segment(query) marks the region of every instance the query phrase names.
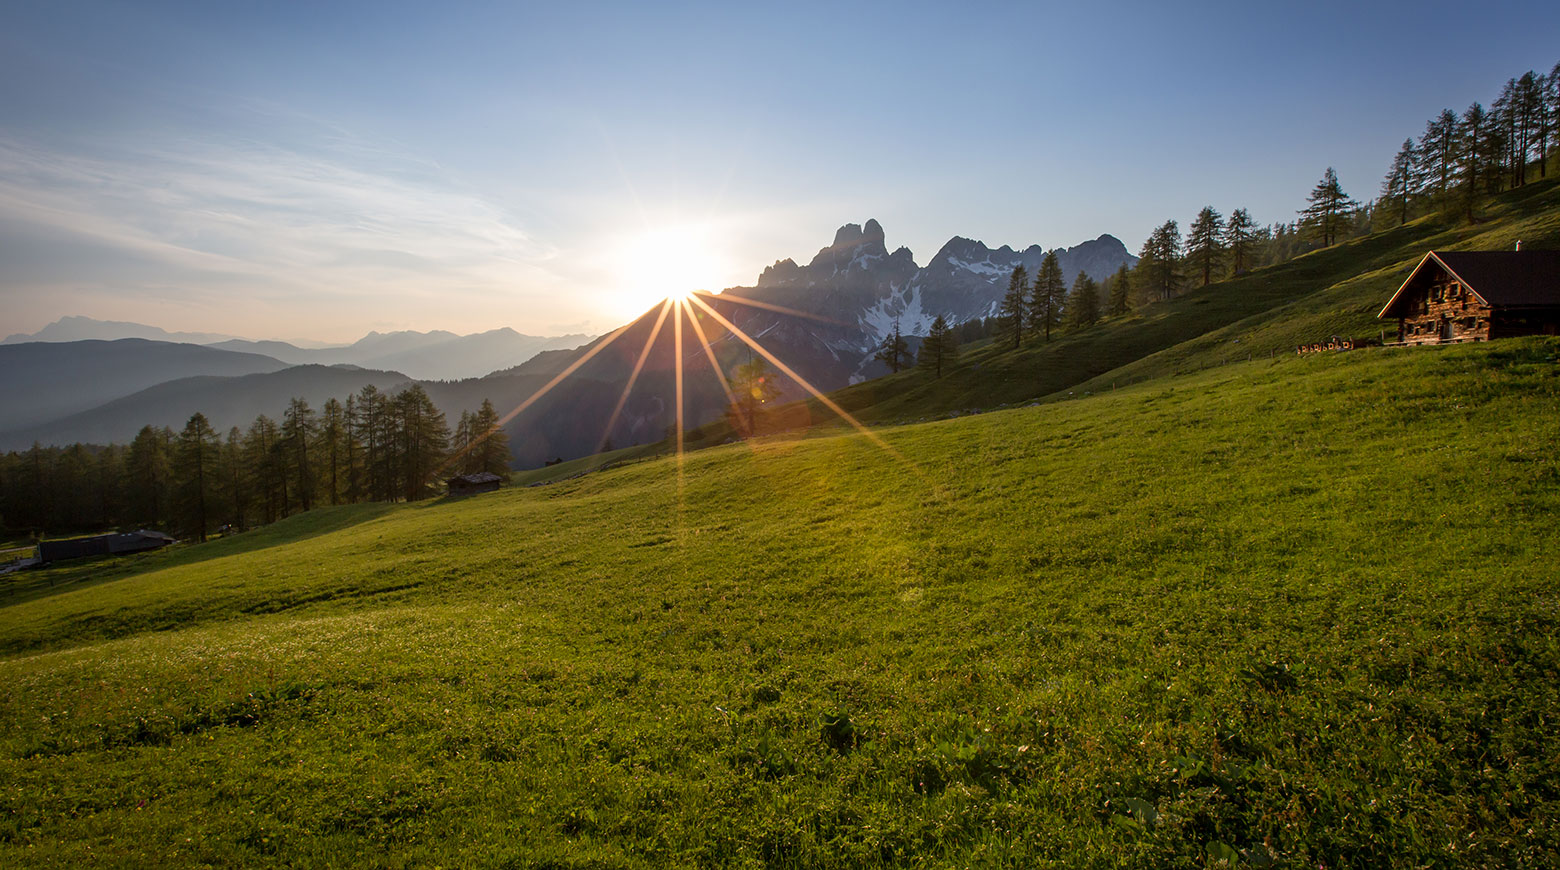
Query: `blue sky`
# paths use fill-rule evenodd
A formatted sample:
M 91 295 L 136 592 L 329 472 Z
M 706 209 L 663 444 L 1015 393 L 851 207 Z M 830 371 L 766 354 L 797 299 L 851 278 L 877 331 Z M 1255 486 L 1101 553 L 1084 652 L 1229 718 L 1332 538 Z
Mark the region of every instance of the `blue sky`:
M 1261 223 L 1290 219 L 1328 165 L 1355 197 L 1373 196 L 1398 145 L 1441 109 L 1491 101 L 1507 78 L 1560 61 L 1560 20 L 1546 4 L 1333 3 L 1085 4 L 723 4 L 135 3 L 56 1 L 6 4 L 0 24 L 0 331 L 32 331 L 66 313 L 257 337 L 351 341 L 370 329 L 515 329 L 534 334 L 611 329 L 679 281 L 712 288 L 749 283 L 776 258 L 808 259 L 842 223 L 876 218 L 923 263 L 955 233 L 996 244 L 1063 246 L 1112 232 L 1135 251 L 1151 227 L 1211 204 L 1224 213 L 1245 205 Z

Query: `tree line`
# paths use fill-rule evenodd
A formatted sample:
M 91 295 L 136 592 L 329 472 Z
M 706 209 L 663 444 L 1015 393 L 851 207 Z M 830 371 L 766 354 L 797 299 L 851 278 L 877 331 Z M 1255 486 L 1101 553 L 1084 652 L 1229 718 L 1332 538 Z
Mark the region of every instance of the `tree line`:
M 247 428 L 218 433 L 203 413 L 194 413 L 181 431 L 146 425 L 128 445 L 35 446 L 0 456 L 0 526 L 39 534 L 147 527 L 202 540 L 222 529 L 243 530 L 319 506 L 378 501 L 414 501 L 437 494 L 445 476 L 486 471 L 508 480 L 511 456 L 498 414 L 486 398 L 476 412 L 463 411 L 454 431 L 420 385 L 414 384 L 391 395 L 369 384 L 343 401 L 331 398 L 316 412 L 302 397 L 290 400 L 279 421 L 261 414 Z
M 1167 220 L 1148 234 L 1133 268 L 1123 265 L 1108 281 L 1097 282 L 1081 271 L 1068 286 L 1053 253 L 1048 253 L 1032 279 L 1023 265 L 1015 267 L 996 315 L 950 325 L 940 317 L 915 356 L 896 325 L 874 354 L 895 373 L 917 362 L 937 376 L 960 344 L 993 337 L 1015 350 L 1027 339 L 1048 341 L 1059 331 L 1084 329 L 1105 318 L 1122 316 L 1147 303 L 1169 300 L 1190 287 L 1205 286 L 1373 231 L 1379 223 L 1397 225 L 1428 213 L 1460 213 L 1472 221 L 1481 199 L 1545 177 L 1560 152 L 1560 62 L 1546 75 L 1530 71 L 1507 82 L 1488 110 L 1476 101 L 1460 115 L 1447 108 L 1429 121 L 1419 140 L 1407 139 L 1392 163 L 1377 199 L 1362 203 L 1347 194 L 1334 168 L 1327 168 L 1293 221 L 1261 225 L 1245 207 L 1234 209 L 1227 218 L 1211 205 L 1199 209 L 1183 237 L 1178 220 Z
M 1429 120 L 1419 138 L 1407 138 L 1395 156 L 1381 187 L 1379 203 L 1397 225 L 1427 213 L 1455 210 L 1474 220 L 1478 203 L 1483 197 L 1521 186 L 1536 178 L 1544 179 L 1560 136 L 1560 62 L 1546 76 L 1532 71 L 1508 80 L 1488 109 L 1477 100 L 1459 115 L 1448 107 Z

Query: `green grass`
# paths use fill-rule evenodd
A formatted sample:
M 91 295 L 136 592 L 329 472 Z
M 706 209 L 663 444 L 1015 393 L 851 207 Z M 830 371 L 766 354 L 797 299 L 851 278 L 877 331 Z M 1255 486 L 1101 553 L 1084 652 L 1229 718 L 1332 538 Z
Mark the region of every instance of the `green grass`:
M 503 866 L 1200 866 L 1223 859 L 1288 866 L 1553 865 L 1560 852 L 1560 765 L 1552 738 L 1560 707 L 1560 598 L 1554 518 L 1560 503 L 1560 341 L 1535 339 L 1442 349 L 1381 350 L 1228 365 L 1067 402 L 881 431 L 897 458 L 859 435 L 759 440 L 619 469 L 470 499 L 316 511 L 253 533 L 147 558 L 128 575 L 0 607 L 0 864 Z
M 630 446 L 567 461 L 553 465 L 514 473 L 509 486 L 527 486 L 551 483 L 608 468 L 651 459 L 664 454 L 668 450 L 664 441 L 650 444 Z

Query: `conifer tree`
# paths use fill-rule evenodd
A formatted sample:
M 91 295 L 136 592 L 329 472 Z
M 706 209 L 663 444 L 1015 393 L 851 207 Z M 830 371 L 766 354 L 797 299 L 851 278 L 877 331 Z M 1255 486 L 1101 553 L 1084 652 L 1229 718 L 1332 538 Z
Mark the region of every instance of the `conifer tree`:
M 1403 144 L 1394 159 L 1388 174 L 1384 180 L 1381 191 L 1381 200 L 1397 205 L 1399 216 L 1398 225 L 1407 223 L 1410 196 L 1415 192 L 1414 184 L 1415 176 L 1414 172 L 1417 156 L 1414 140 L 1410 137 Z
M 361 388 L 356 398 L 357 418 L 352 437 L 362 446 L 362 490 L 364 499 L 375 501 L 390 501 L 394 496 L 395 490 L 391 472 L 395 459 L 392 448 L 393 428 L 390 414 L 389 399 L 371 383 Z
M 196 535 L 199 541 L 204 542 L 210 528 L 209 515 L 213 506 L 211 498 L 217 478 L 220 444 L 219 437 L 203 414 L 196 412 L 179 435 L 175 460 L 175 467 L 183 529 Z
M 919 366 L 933 371 L 935 377 L 940 378 L 944 365 L 957 356 L 957 339 L 943 315 L 939 314 L 935 317 L 927 337 L 922 341 L 918 361 Z
M 891 334 L 885 337 L 874 355 L 874 359 L 885 363 L 890 369 L 892 373 L 897 373 L 907 366 L 911 357 L 907 341 L 902 336 L 897 318 L 893 325 L 893 330 Z
M 1478 183 L 1481 177 L 1481 170 L 1487 159 L 1485 152 L 1488 136 L 1488 117 L 1481 104 L 1474 101 L 1459 120 L 1457 174 L 1463 187 L 1464 210 L 1466 219 L 1472 223 L 1474 216 L 1474 206 L 1480 193 Z
M 230 428 L 221 449 L 220 465 L 222 470 L 220 488 L 225 523 L 241 530 L 246 528 L 246 512 L 249 502 L 248 476 L 243 449 L 243 436 L 237 426 Z
M 1000 304 L 998 315 L 1002 320 L 1005 334 L 1011 337 L 1012 346 L 1015 350 L 1020 346 L 1025 328 L 1026 302 L 1025 295 L 1028 288 L 1027 270 L 1021 264 L 1014 267 L 1010 277 L 1009 287 Z
M 1143 245 L 1136 271 L 1143 286 L 1154 296 L 1163 302 L 1171 299 L 1176 291 L 1180 276 L 1179 271 L 1181 239 L 1177 221 L 1168 220 L 1152 232 Z
M 1530 70 L 1517 80 L 1515 92 L 1515 105 L 1517 117 L 1517 150 L 1519 157 L 1521 183 L 1525 183 L 1529 158 L 1532 153 L 1542 165 L 1544 155 L 1540 152 L 1534 154 L 1538 145 L 1539 133 L 1546 110 L 1542 77 Z
M 1109 303 L 1107 309 L 1107 314 L 1113 317 L 1122 316 L 1130 312 L 1131 307 L 1130 292 L 1131 285 L 1130 272 L 1127 265 L 1123 263 L 1113 277 L 1111 283 Z
M 1539 131 L 1540 173 L 1541 178 L 1547 177 L 1547 167 L 1549 162 L 1550 144 L 1560 133 L 1560 62 L 1557 62 L 1548 75 L 1544 77 L 1541 112 L 1542 124 Z
M 358 438 L 361 428 L 359 408 L 356 396 L 349 394 L 344 404 L 344 438 L 345 450 L 346 496 L 348 503 L 358 503 L 366 499 L 364 472 L 362 458 L 362 444 Z
M 455 428 L 451 444 L 452 455 L 456 457 L 455 466 L 455 471 L 460 474 L 470 474 L 475 472 L 475 458 L 472 453 L 475 442 L 473 435 L 473 414 L 468 411 L 462 411 L 461 416 Z
M 1449 109 L 1445 109 L 1434 119 L 1428 122 L 1420 141 L 1419 149 L 1420 159 L 1419 166 L 1421 173 L 1415 184 L 1417 188 L 1430 190 L 1437 203 L 1441 202 L 1450 186 L 1455 150 L 1457 116 Z
M 1075 329 L 1085 328 L 1096 323 L 1100 316 L 1100 304 L 1098 286 L 1094 280 L 1084 272 L 1080 270 L 1073 283 L 1067 305 L 1070 326 Z
M 1240 208 L 1233 211 L 1225 227 L 1223 237 L 1223 244 L 1230 257 L 1230 275 L 1235 276 L 1243 274 L 1250 264 L 1252 251 L 1257 239 L 1257 225 L 1246 208 Z
M 392 401 L 393 418 L 396 426 L 401 491 L 407 501 L 419 500 L 434 494 L 434 474 L 447 454 L 450 435 L 445 415 L 436 408 L 421 385 L 414 383 L 398 393 Z
M 1030 320 L 1033 331 L 1043 333 L 1045 341 L 1049 341 L 1054 328 L 1060 325 L 1065 305 L 1066 283 L 1054 250 L 1046 254 L 1037 272 L 1033 288 L 1028 303 Z
M 1207 286 L 1211 281 L 1214 273 L 1224 257 L 1222 216 L 1211 206 L 1204 206 L 1188 229 L 1186 258 L 1193 268 L 1201 272 L 1202 286 Z
M 252 489 L 257 495 L 257 502 L 261 509 L 264 523 L 269 524 L 286 515 L 288 504 L 285 465 L 280 459 L 283 447 L 277 424 L 262 413 L 249 427 L 244 443 L 245 463 L 249 470 Z
M 472 452 L 475 457 L 472 471 L 493 473 L 506 481 L 510 479 L 510 467 L 513 461 L 509 447 L 509 440 L 500 423 L 500 418 L 489 399 L 484 398 L 480 408 L 471 418 L 471 434 L 474 444 Z
M 345 466 L 348 456 L 348 436 L 345 410 L 341 402 L 332 397 L 323 405 L 316 432 L 315 456 L 323 472 L 319 477 L 331 505 L 342 504 L 346 474 Z
M 156 527 L 164 525 L 169 519 L 172 487 L 171 456 L 171 445 L 173 438 L 172 430 L 147 425 L 140 430 L 127 449 L 125 478 L 127 518 L 132 524 Z
M 312 508 L 314 481 L 314 471 L 309 449 L 317 430 L 315 415 L 304 398 L 293 397 L 284 413 L 281 436 L 286 443 L 287 458 L 286 463 L 294 482 L 293 493 L 298 500 L 302 510 L 307 511 Z
M 1300 212 L 1302 227 L 1325 248 L 1336 242 L 1348 212 L 1358 205 L 1343 190 L 1334 169 L 1329 167 L 1308 197 L 1308 206 Z

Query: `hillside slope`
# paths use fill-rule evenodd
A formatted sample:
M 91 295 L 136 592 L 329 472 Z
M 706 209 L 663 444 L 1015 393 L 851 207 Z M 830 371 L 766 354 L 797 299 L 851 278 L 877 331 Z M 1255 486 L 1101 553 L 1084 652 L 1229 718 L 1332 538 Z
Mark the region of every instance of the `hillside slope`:
M 749 442 L 535 488 L 458 501 L 318 510 L 252 533 L 144 558 L 33 574 L 37 595 L 0 611 L 0 863 L 357 864 L 476 866 L 986 865 L 1197 866 L 1219 859 L 1298 866 L 1549 865 L 1560 852 L 1560 768 L 1551 747 L 1560 687 L 1554 518 L 1560 505 L 1560 340 L 1533 339 L 1445 349 L 1393 350 L 1243 363 L 1070 402 L 882 431 L 889 453 L 861 435 Z
M 1296 346 L 1341 335 L 1371 341 L 1396 327 L 1376 320 L 1377 313 L 1428 250 L 1510 250 L 1518 239 L 1529 249 L 1560 249 L 1560 181 L 1531 184 L 1495 199 L 1471 226 L 1459 218 L 1428 217 L 1183 294 L 1170 301 L 1150 304 L 1129 315 L 1055 337 L 1049 344 L 1030 339 L 1016 352 L 999 340 L 971 346 L 939 379 L 915 370 L 848 387 L 833 396 L 864 421 L 893 421 L 1035 400 L 1042 397 L 1099 390 L 1249 358 L 1293 353 Z

